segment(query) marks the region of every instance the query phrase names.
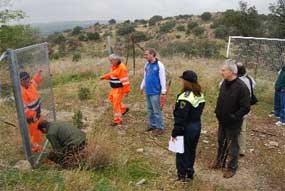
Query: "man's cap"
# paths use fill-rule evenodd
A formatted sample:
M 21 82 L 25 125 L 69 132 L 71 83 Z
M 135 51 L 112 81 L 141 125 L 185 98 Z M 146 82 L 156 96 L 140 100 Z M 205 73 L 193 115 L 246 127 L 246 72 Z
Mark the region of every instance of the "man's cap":
M 25 72 L 20 72 L 20 78 L 21 82 L 22 80 L 26 80 L 30 78 L 30 77 L 29 73 L 28 73 L 24 71 Z
M 198 79 L 197 75 L 194 71 L 188 70 L 187 70 L 183 72 L 182 76 L 179 77 L 182 78 L 182 79 L 192 83 L 196 83 Z

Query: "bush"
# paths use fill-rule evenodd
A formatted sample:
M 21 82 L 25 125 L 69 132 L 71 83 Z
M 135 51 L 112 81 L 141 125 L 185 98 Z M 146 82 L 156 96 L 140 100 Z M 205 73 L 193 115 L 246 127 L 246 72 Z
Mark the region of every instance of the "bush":
M 177 30 L 182 32 L 186 30 L 184 25 L 179 25 L 178 27 L 177 25 Z
M 79 26 L 78 26 L 74 27 L 74 28 L 72 32 L 72 35 L 79 35 L 81 32 L 83 28 Z
M 115 160 L 116 154 L 117 153 L 118 153 L 116 145 L 110 141 L 108 140 L 111 140 L 105 137 L 107 136 L 95 134 L 95 138 L 89 140 L 88 143 L 86 150 L 86 157 L 84 161 L 83 160 L 83 165 L 86 169 L 91 170 L 95 170 L 105 168 L 116 162 Z
M 116 20 L 115 19 L 111 19 L 107 22 L 111 25 L 116 24 Z
M 201 15 L 201 19 L 204 21 L 209 21 L 212 17 L 211 13 L 209 12 L 205 12 Z
M 82 122 L 83 118 L 83 115 L 81 111 L 79 110 L 75 112 L 73 118 L 72 116 L 73 121 L 73 125 L 78 128 L 81 129 L 83 128 L 83 120 Z
M 204 30 L 205 31 L 203 27 L 198 26 L 196 27 L 192 30 L 193 32 L 196 36 L 200 36 L 204 34 Z
M 88 38 L 86 34 L 80 34 L 78 38 L 78 40 L 83 41 L 88 41 Z
M 85 87 L 80 87 L 79 91 L 78 92 L 78 96 L 80 100 L 86 100 L 90 98 L 91 93 L 89 89 Z
M 149 19 L 149 25 L 151 26 L 155 25 L 155 24 L 163 19 L 163 17 L 158 15 L 156 15 L 152 17 Z
M 145 33 L 140 31 L 136 32 L 133 34 L 133 35 L 135 42 L 140 42 L 148 40 L 147 39 L 147 37 Z
M 194 30 L 194 28 L 199 26 L 197 22 L 191 22 L 187 24 L 187 29 L 191 31 L 193 28 Z
M 73 62 L 79 62 L 77 61 L 81 60 L 81 55 L 78 51 L 78 53 L 74 53 L 72 59 Z
M 133 25 L 129 24 L 124 24 L 122 25 L 121 25 L 117 31 L 117 34 L 123 36 L 123 35 L 127 35 L 135 31 L 135 29 Z
M 214 33 L 216 38 L 224 39 L 228 34 L 227 27 L 223 26 L 225 25 L 222 25 L 218 26 L 216 29 L 215 27 Z
M 87 39 L 91 41 L 101 40 L 100 39 L 100 34 L 97 32 L 93 32 L 95 33 L 88 32 L 87 35 Z
M 175 21 L 169 21 L 165 23 L 160 26 L 160 33 L 167 33 L 171 31 L 169 30 L 171 30 L 175 27 L 176 23 Z

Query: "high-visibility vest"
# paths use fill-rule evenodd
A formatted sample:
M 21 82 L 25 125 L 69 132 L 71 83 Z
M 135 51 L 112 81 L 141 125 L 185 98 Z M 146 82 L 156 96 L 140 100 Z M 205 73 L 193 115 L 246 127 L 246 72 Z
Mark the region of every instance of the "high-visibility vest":
M 37 91 L 37 88 L 41 80 L 41 78 L 40 74 L 36 74 L 32 80 L 30 82 L 30 86 L 27 88 L 21 86 L 22 98 L 24 104 L 24 108 L 27 120 L 28 119 L 36 119 L 40 117 L 41 113 L 41 100 L 39 95 Z
M 195 96 L 193 92 L 185 92 L 181 94 L 180 94 L 177 100 L 178 103 L 181 99 L 182 100 L 189 102 L 194 108 L 197 108 L 198 107 L 200 103 L 204 103 L 205 101 L 204 94 L 203 96 L 202 92 L 200 96 Z
M 130 90 L 130 83 L 128 77 L 128 71 L 126 67 L 123 63 L 122 63 L 118 65 L 114 65 L 111 67 L 111 71 L 107 74 L 103 75 L 104 79 L 109 80 L 111 88 L 119 88 L 123 87 L 125 93 L 128 93 Z

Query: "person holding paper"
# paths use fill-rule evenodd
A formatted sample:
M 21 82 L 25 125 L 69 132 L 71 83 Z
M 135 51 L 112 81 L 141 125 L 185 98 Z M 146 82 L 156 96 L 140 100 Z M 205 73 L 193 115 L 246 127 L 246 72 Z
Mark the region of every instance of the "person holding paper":
M 196 149 L 200 135 L 201 129 L 201 116 L 205 105 L 205 101 L 203 93 L 201 91 L 201 87 L 198 82 L 197 74 L 194 71 L 188 70 L 183 72 L 183 75 L 179 77 L 182 79 L 182 91 L 177 96 L 174 112 L 174 128 L 172 131 L 172 140 L 173 142 L 177 141 L 177 137 L 184 136 L 184 153 L 176 153 L 176 164 L 178 179 L 176 180 L 180 181 L 185 182 L 193 179 L 194 171 L 194 165 L 195 159 Z

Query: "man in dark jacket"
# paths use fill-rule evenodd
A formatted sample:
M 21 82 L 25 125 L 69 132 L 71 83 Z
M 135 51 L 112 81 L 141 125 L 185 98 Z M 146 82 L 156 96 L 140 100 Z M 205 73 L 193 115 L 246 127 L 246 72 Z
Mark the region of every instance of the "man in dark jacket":
M 43 120 L 43 121 L 39 123 L 38 128 L 43 134 L 45 134 L 47 138 L 51 144 L 53 149 L 53 151 L 48 154 L 48 159 L 57 163 L 58 163 L 64 167 L 67 167 L 74 166 L 74 161 L 78 161 L 79 160 L 73 160 L 75 156 L 76 158 L 77 159 L 81 157 L 81 151 L 85 148 L 86 144 L 86 137 L 85 133 L 81 131 L 81 130 L 66 123 L 62 122 L 49 122 L 45 120 Z
M 221 85 L 220 90 L 219 96 L 217 102 L 215 112 L 219 123 L 218 136 L 218 147 L 217 156 L 216 160 L 212 163 L 211 167 L 215 169 L 226 167 L 226 170 L 224 174 L 224 178 L 228 178 L 233 177 L 238 167 L 239 145 L 238 140 L 244 115 L 246 115 L 250 110 L 250 94 L 248 89 L 244 83 L 237 77 L 237 66 L 234 60 L 226 60 L 221 70 L 221 74 L 224 80 Z

